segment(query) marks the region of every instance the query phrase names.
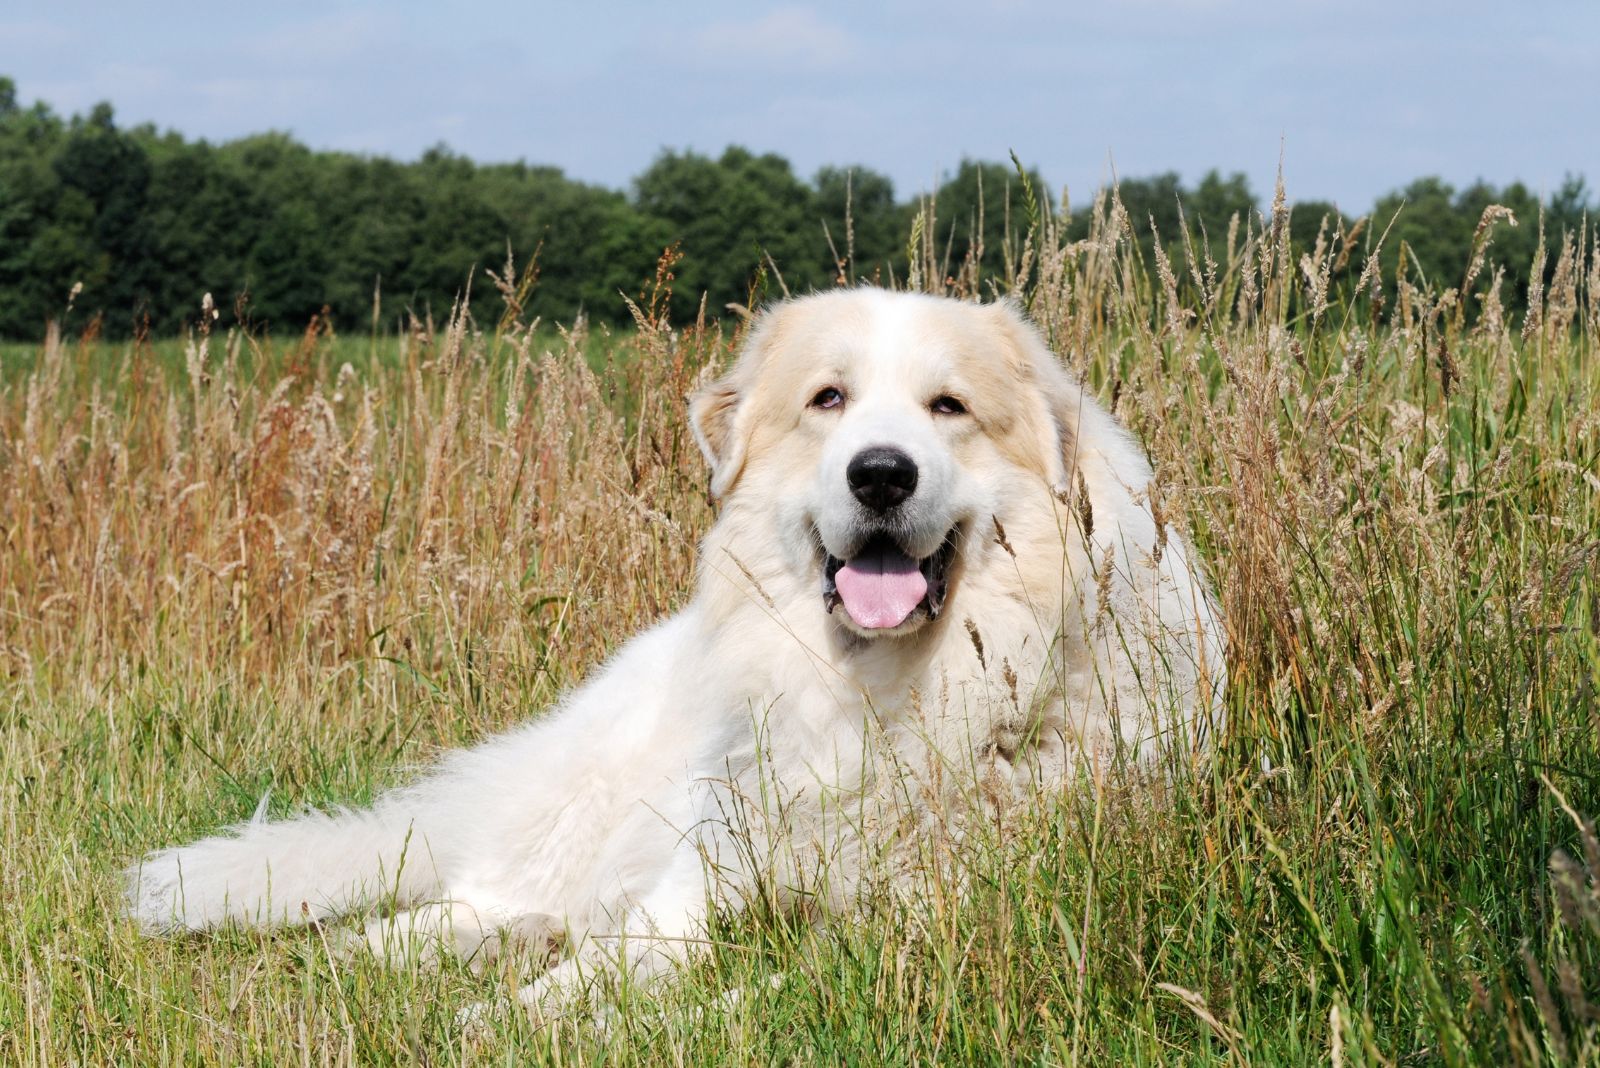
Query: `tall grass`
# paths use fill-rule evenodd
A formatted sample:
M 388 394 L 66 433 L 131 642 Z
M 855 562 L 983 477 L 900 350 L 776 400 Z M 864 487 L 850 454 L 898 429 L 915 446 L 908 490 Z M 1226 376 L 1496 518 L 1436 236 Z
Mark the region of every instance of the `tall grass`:
M 133 855 L 269 809 L 361 800 L 434 752 L 536 713 L 623 639 L 688 595 L 695 539 L 713 518 L 680 401 L 739 344 L 743 318 L 672 327 L 669 262 L 628 334 L 538 329 L 513 314 L 463 308 L 442 328 L 420 323 L 368 360 L 369 340 L 197 332 L 174 354 L 51 333 L 35 352 L 0 365 L 0 903 L 0 1059 L 8 1063 L 805 1062 L 1600 1064 L 1600 784 L 1600 247 L 1588 232 L 1539 253 L 1556 267 L 1520 322 L 1500 310 L 1492 208 L 1458 282 L 1379 275 L 1380 227 L 1329 220 L 1315 249 L 1290 248 L 1281 192 L 1271 218 L 1237 219 L 1224 240 L 1174 234 L 1186 255 L 1144 262 L 1114 193 L 1093 202 L 1090 238 L 1068 243 L 1060 214 L 1026 196 L 1008 247 L 949 263 L 933 201 L 912 233 L 909 285 L 963 297 L 1013 294 L 1155 456 L 1162 513 L 1188 526 L 1216 581 L 1230 627 L 1230 726 L 1205 769 L 1133 792 L 1102 782 L 997 822 L 962 848 L 960 886 L 931 869 L 923 892 L 824 931 L 761 911 L 724 921 L 682 985 L 627 997 L 607 1026 L 567 1019 L 539 1030 L 516 1016 L 467 1034 L 453 1014 L 516 981 L 466 970 L 396 971 L 334 953 L 323 930 L 145 942 L 118 915 L 115 870 Z M 1328 279 L 1352 257 L 1368 266 L 1352 292 Z

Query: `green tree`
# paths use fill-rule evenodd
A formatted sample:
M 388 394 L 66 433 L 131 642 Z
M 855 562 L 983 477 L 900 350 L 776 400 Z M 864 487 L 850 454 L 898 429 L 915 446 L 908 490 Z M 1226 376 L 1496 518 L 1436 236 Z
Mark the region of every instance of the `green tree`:
M 111 316 L 134 316 L 149 308 L 151 265 L 143 256 L 150 237 L 145 203 L 150 180 L 150 164 L 141 146 L 116 128 L 110 104 L 97 104 L 87 119 L 73 119 L 68 135 L 51 163 L 66 197 L 82 200 L 74 206 L 80 215 L 86 209 L 90 217 L 89 236 L 94 252 L 82 278 L 88 299 Z
M 343 254 L 329 242 L 321 212 L 326 162 L 284 134 L 256 135 L 222 147 L 223 163 L 232 173 L 248 177 L 249 199 L 238 207 L 245 213 L 235 220 L 245 228 L 243 281 L 251 317 L 274 329 L 298 330 L 328 302 L 324 279 Z
M 628 319 L 623 297 L 641 294 L 664 247 L 681 242 L 676 315 L 694 316 L 702 292 L 713 317 L 749 298 L 753 281 L 766 277 L 768 297 L 778 291 L 773 266 L 794 293 L 834 284 L 838 271 L 828 235 L 841 256 L 853 245 L 855 279 L 903 278 L 905 241 L 926 197 L 897 203 L 890 179 L 865 168 L 823 167 L 807 183 L 779 156 L 730 147 L 718 157 L 666 151 L 624 192 L 573 181 L 556 168 L 519 163 L 479 165 L 439 145 L 413 163 L 309 149 L 282 133 L 268 133 L 217 145 L 144 126 L 119 130 L 108 103 L 66 120 L 41 103 L 21 106 L 14 82 L 0 77 L 0 337 L 34 338 L 65 311 L 73 283 L 84 283 L 73 312 L 75 326 L 102 312 L 107 332 L 176 332 L 197 316 L 202 293 L 277 331 L 297 331 L 326 307 L 342 329 L 367 327 L 376 282 L 390 325 L 407 310 L 442 317 L 472 279 L 472 301 L 481 318 L 497 318 L 501 304 L 487 270 L 500 270 L 510 246 L 524 271 L 537 253 L 539 277 L 526 312 L 565 321 L 580 313 L 619 323 Z M 1593 223 L 1592 193 L 1582 177 L 1570 175 L 1544 204 L 1521 182 L 1498 188 L 1481 181 L 1458 191 L 1438 178 L 1422 178 L 1380 199 L 1365 231 L 1368 248 L 1394 217 L 1382 255 L 1385 284 L 1392 288 L 1403 241 L 1408 277 L 1442 289 L 1461 285 L 1479 220 L 1490 203 L 1510 206 L 1519 224 L 1495 227 L 1490 261 L 1464 300 L 1472 310 L 1504 266 L 1503 301 L 1514 310 L 1524 305 L 1542 217 L 1548 282 L 1566 237 Z M 1245 176 L 1210 171 L 1189 189 L 1175 172 L 1122 180 L 1118 190 L 1147 269 L 1158 234 L 1184 285 L 1182 225 L 1222 262 L 1230 220 L 1259 209 Z M 1021 239 L 1029 226 L 1021 182 L 1012 165 L 968 159 L 944 180 L 927 233 L 942 267 L 953 272 L 982 241 L 984 271 L 998 274 L 1007 240 Z M 1294 204 L 1288 231 L 1297 255 L 1313 246 L 1328 203 Z M 1351 285 L 1366 256 L 1360 251 L 1342 266 L 1334 289 Z M 1052 200 L 1041 175 L 1028 172 L 1040 205 Z M 1069 223 L 1069 237 L 1082 237 L 1090 215 L 1081 211 Z
M 718 316 L 728 304 L 743 303 L 749 296 L 751 281 L 767 270 L 769 256 L 791 291 L 802 292 L 823 284 L 826 244 L 811 188 L 796 178 L 788 162 L 775 154 L 757 155 L 734 145 L 716 160 L 690 152 L 665 152 L 635 181 L 634 202 L 642 214 L 661 225 L 658 233 L 669 242 L 680 242 L 684 256 L 677 273 L 680 290 L 692 300 L 705 293 L 709 312 Z M 688 302 L 679 301 L 679 314 L 691 314 Z
M 840 259 L 851 259 L 852 244 L 854 279 L 887 282 L 891 276 L 904 276 L 905 211 L 895 202 L 892 181 L 886 176 L 867 168 L 826 166 L 819 170 L 814 179 L 816 211 L 833 243 L 833 249 L 823 246 L 820 270 L 824 278 L 834 279 L 838 269 L 834 259 L 835 249 Z
M 1198 242 L 1203 237 L 1210 242 L 1213 257 L 1220 261 L 1225 253 L 1227 230 L 1236 216 L 1239 220 L 1241 233 L 1244 225 L 1260 207 L 1245 173 L 1235 172 L 1224 177 L 1218 170 L 1212 169 L 1203 176 L 1193 192 L 1182 196 L 1184 221 Z M 1167 238 L 1181 238 L 1181 233 L 1174 232 Z
M 36 337 L 42 332 L 46 319 L 60 312 L 72 281 L 92 261 L 92 206 L 79 194 L 63 204 L 63 190 L 51 162 L 64 134 L 63 123 L 41 104 L 25 111 L 16 105 L 14 82 L 0 78 L 0 200 L 0 337 Z
M 1013 164 L 964 159 L 953 174 L 946 175 L 933 201 L 934 215 L 932 234 L 941 269 L 952 273 L 981 248 L 981 264 L 990 272 L 999 272 L 1007 242 L 1018 243 L 1026 236 L 1029 224 L 1022 182 Z M 1036 169 L 1027 172 L 1037 200 L 1043 205 L 1051 200 L 1048 187 Z
M 666 242 L 661 234 L 653 232 L 621 192 L 573 181 L 556 168 L 517 163 L 484 168 L 484 197 L 507 222 L 507 235 L 524 266 L 537 250 L 539 257 L 539 283 L 532 296 L 530 312 L 568 322 L 580 311 L 613 321 L 626 316 L 623 297 L 640 293 Z
M 1453 276 L 1468 263 L 1473 223 L 1465 221 L 1455 199 L 1455 189 L 1436 175 L 1415 180 L 1403 189 L 1380 198 L 1373 211 L 1379 228 L 1390 227 L 1389 236 L 1380 257 L 1386 277 L 1394 279 L 1403 248 L 1408 252 L 1405 265 L 1407 275 L 1415 284 L 1424 280 L 1442 288 L 1458 280 Z
M 151 173 L 146 199 L 147 222 L 145 240 L 146 284 L 153 329 L 165 334 L 175 333 L 199 314 L 200 296 L 209 291 L 224 308 L 247 288 L 249 255 L 260 223 L 251 184 L 253 175 L 227 167 L 223 154 L 205 142 L 189 143 L 176 134 L 159 135 L 147 127 L 134 131 L 150 161 Z

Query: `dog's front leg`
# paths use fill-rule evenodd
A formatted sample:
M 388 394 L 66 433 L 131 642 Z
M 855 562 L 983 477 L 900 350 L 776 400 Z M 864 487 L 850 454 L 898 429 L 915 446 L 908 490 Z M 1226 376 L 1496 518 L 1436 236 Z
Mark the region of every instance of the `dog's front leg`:
M 520 990 L 517 1001 L 537 1019 L 547 1019 L 583 1008 L 615 1004 L 627 989 L 647 989 L 673 976 L 696 947 L 704 944 L 710 901 L 706 861 L 695 838 L 686 836 L 676 849 L 656 885 L 622 912 L 611 931 L 591 931 L 577 953 Z

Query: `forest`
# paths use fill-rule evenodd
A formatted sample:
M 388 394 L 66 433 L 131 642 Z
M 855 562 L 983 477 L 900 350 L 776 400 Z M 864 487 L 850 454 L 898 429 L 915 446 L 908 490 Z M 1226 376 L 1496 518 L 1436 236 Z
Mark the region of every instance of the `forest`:
M 1029 209 L 1068 213 L 1064 234 L 1071 240 L 1088 235 L 1093 191 L 1072 190 L 1070 200 L 1038 173 L 1006 161 L 963 160 L 932 195 L 897 192 L 889 178 L 865 166 L 828 166 L 806 179 L 783 157 L 730 146 L 717 156 L 667 148 L 624 191 L 573 180 L 555 165 L 477 162 L 437 145 L 412 162 L 310 149 L 287 134 L 268 132 L 216 145 L 146 125 L 119 127 L 109 102 L 66 118 L 43 102 L 20 103 L 13 80 L 0 77 L 0 340 L 37 340 L 51 319 L 116 338 L 175 335 L 200 314 L 202 294 L 210 293 L 226 318 L 259 330 L 300 331 L 315 317 L 338 330 L 395 329 L 410 317 L 444 319 L 469 282 L 475 304 L 488 300 L 513 255 L 528 312 L 550 320 L 623 322 L 662 262 L 671 262 L 680 294 L 675 314 L 692 318 L 702 293 L 710 316 L 783 290 L 799 292 L 848 280 L 904 280 L 909 234 L 925 226 L 952 269 L 977 252 L 992 273 L 1003 272 L 1006 250 L 1020 247 Z M 1380 254 L 1391 286 L 1402 256 L 1409 276 L 1443 289 L 1468 260 L 1486 206 L 1504 204 L 1520 224 L 1494 231 L 1504 279 L 1478 278 L 1478 291 L 1499 283 L 1506 308 L 1524 307 L 1540 240 L 1556 251 L 1596 210 L 1584 178 L 1572 175 L 1545 199 L 1521 183 L 1456 187 L 1438 177 L 1421 177 L 1356 213 L 1317 200 L 1288 203 L 1290 237 L 1302 252 L 1314 251 L 1320 231 L 1359 225 Z M 1188 185 L 1175 173 L 1119 180 L 1129 235 L 1149 268 L 1156 243 L 1177 263 L 1185 235 L 1219 263 L 1250 228 L 1271 225 L 1272 207 L 1242 174 L 1210 172 Z M 1351 255 L 1330 278 L 1335 290 L 1355 284 L 1364 258 Z

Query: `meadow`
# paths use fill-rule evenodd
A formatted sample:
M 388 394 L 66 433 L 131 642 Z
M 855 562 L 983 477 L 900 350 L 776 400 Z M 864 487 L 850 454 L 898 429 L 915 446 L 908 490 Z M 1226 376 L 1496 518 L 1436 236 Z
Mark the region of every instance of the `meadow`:
M 762 909 L 722 920 L 681 984 L 628 994 L 604 1027 L 578 1017 L 538 1027 L 514 1013 L 467 1032 L 455 1011 L 506 995 L 516 978 L 462 967 L 396 971 L 336 952 L 326 929 L 144 940 L 119 913 L 118 870 L 138 854 L 265 812 L 364 800 L 437 752 L 536 714 L 629 635 L 688 596 L 697 537 L 714 515 L 681 400 L 738 347 L 746 317 L 673 293 L 669 260 L 623 330 L 531 321 L 514 271 L 503 274 L 502 302 L 390 334 L 262 336 L 218 325 L 159 345 L 63 335 L 0 351 L 0 1061 L 7 1064 L 774 1063 L 1600 1064 L 1600 467 L 1600 244 L 1591 230 L 1539 241 L 1525 313 L 1511 314 L 1494 237 L 1542 220 L 1486 210 L 1469 258 L 1451 278 L 1423 278 L 1403 249 L 1385 270 L 1382 225 L 1324 220 L 1314 245 L 1291 245 L 1281 188 L 1271 217 L 1236 218 L 1226 237 L 1171 234 L 1146 255 L 1117 196 L 1097 198 L 1081 239 L 1045 204 L 1025 203 L 1014 240 L 952 262 L 931 215 L 912 227 L 901 285 L 967 297 L 1012 294 L 1156 458 L 1162 510 L 1187 525 L 1214 578 L 1229 626 L 1229 726 L 1207 757 L 1137 791 L 1102 773 L 970 837 L 921 875 L 919 892 L 824 931 Z

